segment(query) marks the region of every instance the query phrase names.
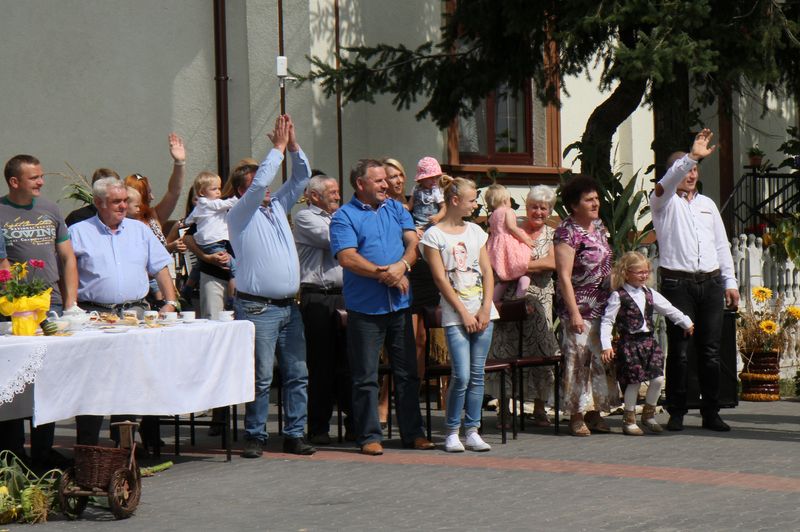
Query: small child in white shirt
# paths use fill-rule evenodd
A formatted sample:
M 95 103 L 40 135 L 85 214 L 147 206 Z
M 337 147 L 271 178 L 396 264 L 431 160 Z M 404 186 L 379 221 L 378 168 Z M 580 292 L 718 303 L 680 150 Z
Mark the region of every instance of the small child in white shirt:
M 212 172 L 204 171 L 198 174 L 194 182 L 193 187 L 197 197 L 196 205 L 190 214 L 183 220 L 186 227 L 196 223 L 197 229 L 193 237 L 198 246 L 204 253 L 213 254 L 222 251 L 229 251 L 229 236 L 225 217 L 230 208 L 237 203 L 238 198 L 221 199 L 221 178 Z M 235 261 L 232 256 L 229 265 L 231 276 L 231 280 L 229 284 L 229 296 L 234 294 L 235 286 L 233 278 L 235 274 Z
M 624 394 L 623 432 L 627 435 L 643 435 L 642 431 L 636 423 L 635 410 L 640 383 L 650 381 L 641 418 L 643 426 L 653 432 L 662 432 L 662 427 L 655 421 L 655 409 L 664 380 L 663 372 L 664 355 L 654 336 L 653 314 L 658 312 L 685 330 L 686 336 L 693 335 L 694 325 L 691 319 L 674 306 L 662 295 L 647 286 L 651 273 L 650 263 L 642 253 L 628 251 L 617 261 L 611 275 L 611 293 L 601 322 L 600 335 L 603 362 L 607 363 L 616 358 L 616 375 Z M 612 330 L 615 326 L 618 337 L 615 346 L 612 341 Z

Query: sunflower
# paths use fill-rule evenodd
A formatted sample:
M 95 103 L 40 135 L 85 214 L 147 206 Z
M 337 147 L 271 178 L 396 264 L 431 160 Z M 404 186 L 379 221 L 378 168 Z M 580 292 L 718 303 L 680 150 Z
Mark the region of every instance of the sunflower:
M 764 320 L 759 323 L 760 329 L 767 334 L 772 335 L 776 334 L 778 331 L 778 325 L 775 321 L 771 320 Z
M 792 305 L 791 305 L 786 308 L 787 313 L 788 313 L 791 317 L 795 319 L 800 320 L 800 307 Z
M 771 289 L 765 287 L 757 286 L 752 289 L 753 298 L 757 301 L 762 303 L 771 298 L 773 294 Z

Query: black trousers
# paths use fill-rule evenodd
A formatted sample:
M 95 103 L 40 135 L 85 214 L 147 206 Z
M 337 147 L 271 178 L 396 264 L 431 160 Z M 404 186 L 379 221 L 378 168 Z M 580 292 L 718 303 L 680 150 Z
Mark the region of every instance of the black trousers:
M 704 416 L 716 414 L 719 410 L 720 358 L 719 354 L 724 310 L 724 281 L 720 275 L 700 282 L 687 279 L 677 279 L 662 275 L 661 292 L 673 305 L 691 318 L 695 326 L 693 337 L 697 363 L 696 369 L 702 398 L 700 413 Z M 686 405 L 689 373 L 692 369 L 688 365 L 688 349 L 689 338 L 684 336 L 684 330 L 667 320 L 668 349 L 666 363 L 666 389 L 667 411 L 672 415 L 684 415 L 687 411 Z
M 100 432 L 103 421 L 103 416 L 86 415 L 76 416 L 76 444 L 98 446 Z M 155 448 L 159 441 L 159 428 L 157 416 L 143 416 L 139 429 L 142 440 L 146 447 Z M 114 423 L 124 421 L 136 421 L 137 416 L 131 415 L 112 415 L 109 422 Z M 110 438 L 119 443 L 120 438 L 118 428 L 110 427 Z
M 25 430 L 24 426 L 25 420 L 20 418 L 0 422 L 0 450 L 10 450 L 19 457 L 24 457 Z M 48 423 L 33 428 L 30 435 L 31 443 L 31 460 L 34 462 L 42 462 L 46 461 L 54 442 L 54 437 L 55 423 Z
M 304 325 L 307 351 L 306 362 L 308 369 L 308 431 L 310 435 L 327 434 L 330 428 L 329 424 L 333 411 L 333 405 L 338 404 L 343 412 L 349 417 L 346 422 L 349 426 L 352 401 L 352 387 L 348 362 L 347 361 L 345 336 L 337 331 L 338 327 L 335 309 L 344 309 L 344 300 L 342 295 L 335 295 L 303 291 L 301 295 L 300 310 Z

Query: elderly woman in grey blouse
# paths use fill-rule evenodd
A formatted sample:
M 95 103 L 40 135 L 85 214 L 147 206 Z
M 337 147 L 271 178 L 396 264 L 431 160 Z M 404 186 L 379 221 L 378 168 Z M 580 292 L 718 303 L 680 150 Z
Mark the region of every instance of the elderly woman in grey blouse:
M 549 356 L 559 351 L 558 345 L 553 334 L 553 296 L 555 291 L 553 276 L 555 269 L 553 238 L 554 229 L 546 225 L 556 201 L 556 193 L 553 187 L 539 185 L 531 188 L 526 199 L 526 219 L 519 225 L 534 242 L 528 267 L 528 272 L 531 282 L 526 295 L 531 301 L 535 310 L 523 324 L 523 349 L 522 356 Z M 528 374 L 528 392 L 525 396 L 534 400 L 533 421 L 535 426 L 545 427 L 551 425 L 544 408 L 550 402 L 554 383 L 552 367 L 532 367 Z M 496 322 L 490 356 L 497 359 L 516 357 L 518 353 L 519 328 L 517 323 Z M 513 289 L 505 293 L 504 300 L 513 299 Z

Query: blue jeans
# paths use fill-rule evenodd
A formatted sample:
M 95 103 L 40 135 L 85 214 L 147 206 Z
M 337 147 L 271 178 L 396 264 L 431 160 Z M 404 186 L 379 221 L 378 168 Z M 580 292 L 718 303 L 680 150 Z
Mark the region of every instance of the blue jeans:
M 446 338 L 452 366 L 451 377 L 448 390 L 446 412 L 446 426 L 451 429 L 460 428 L 462 408 L 465 413 L 464 424 L 465 428 L 480 427 L 481 412 L 484 390 L 484 369 L 486 360 L 491 343 L 494 324 L 491 321 L 484 331 L 468 334 L 462 325 L 449 326 L 445 328 Z
M 407 309 L 378 315 L 370 315 L 348 310 L 347 348 L 353 388 L 352 411 L 357 444 L 361 446 L 383 440 L 378 415 L 378 367 L 381 346 L 385 346 L 391 365 L 394 378 L 395 401 L 401 439 L 404 444 L 410 444 L 424 433 L 419 404 L 419 389 L 420 383 L 416 367 L 416 350 L 410 313 Z
M 286 437 L 295 438 L 303 436 L 307 413 L 307 392 L 308 374 L 306 364 L 306 350 L 303 324 L 300 312 L 296 303 L 286 306 L 275 306 L 264 303 L 241 299 L 236 297 L 234 307 L 237 319 L 249 320 L 255 324 L 255 397 L 253 401 L 246 404 L 245 421 L 245 438 L 265 442 L 268 437 L 266 423 L 268 418 L 269 396 L 275 361 L 276 348 L 279 348 L 278 365 L 282 381 L 282 395 L 285 418 L 284 433 Z
M 217 241 L 209 244 L 199 245 L 197 246 L 205 253 L 211 255 L 223 251 L 228 252 L 228 245 L 227 241 Z M 235 277 L 236 266 L 235 265 L 236 262 L 235 257 L 229 254 L 230 259 L 227 266 L 230 271 L 231 277 Z

